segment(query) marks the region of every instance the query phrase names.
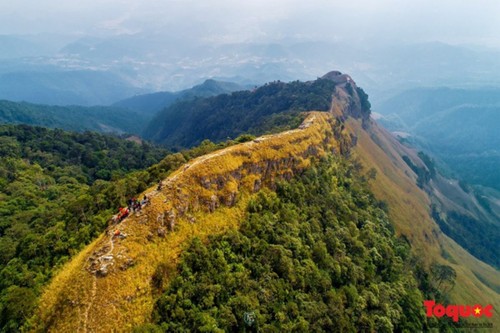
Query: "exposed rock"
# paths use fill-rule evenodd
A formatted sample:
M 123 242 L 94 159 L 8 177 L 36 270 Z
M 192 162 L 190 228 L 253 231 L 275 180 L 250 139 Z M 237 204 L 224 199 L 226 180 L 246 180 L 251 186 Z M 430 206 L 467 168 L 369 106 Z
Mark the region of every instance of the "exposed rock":
M 165 213 L 161 213 L 163 214 L 158 214 L 157 217 L 156 222 L 159 224 L 163 225 L 164 221 Z
M 216 195 L 212 195 L 208 204 L 208 209 L 210 212 L 214 212 L 219 206 L 219 202 L 217 197 Z
M 262 183 L 260 179 L 256 179 L 254 183 L 253 190 L 254 193 L 259 191 L 261 189 Z
M 160 228 L 157 229 L 157 234 L 160 238 L 164 238 L 166 234 L 166 230 L 165 229 L 160 227 Z
M 96 275 L 99 277 L 103 277 L 107 276 L 109 272 L 108 269 L 108 265 L 106 264 L 105 266 L 104 264 L 99 267 L 100 268 L 96 271 Z
M 172 209 L 169 210 L 164 213 L 165 219 L 165 225 L 168 227 L 169 231 L 173 231 L 176 223 L 176 214 L 174 210 Z
M 286 181 L 290 181 L 292 179 L 293 175 L 294 174 L 290 171 L 286 171 L 282 176 Z
M 121 265 L 120 264 L 120 269 L 123 271 L 135 265 L 135 261 L 133 259 L 129 258 Z
M 200 180 L 201 186 L 202 186 L 206 189 L 209 189 L 211 185 L 211 184 L 210 180 L 206 177 L 202 177 Z
M 232 192 L 226 197 L 225 204 L 226 206 L 231 207 L 235 205 L 237 197 L 237 192 Z
M 224 187 L 226 183 L 226 179 L 224 177 L 220 176 L 218 176 L 216 180 L 217 190 L 221 190 L 223 187 L 224 189 Z
M 240 171 L 241 170 L 236 170 L 230 173 L 231 178 L 232 178 L 237 181 L 240 181 L 242 179 L 242 175 Z
M 351 141 L 353 147 L 356 146 L 358 141 L 358 137 L 355 135 L 351 133 L 350 135 Z
M 318 154 L 318 150 L 316 146 L 315 146 L 312 145 L 307 148 L 307 154 L 309 154 L 311 156 L 317 156 Z

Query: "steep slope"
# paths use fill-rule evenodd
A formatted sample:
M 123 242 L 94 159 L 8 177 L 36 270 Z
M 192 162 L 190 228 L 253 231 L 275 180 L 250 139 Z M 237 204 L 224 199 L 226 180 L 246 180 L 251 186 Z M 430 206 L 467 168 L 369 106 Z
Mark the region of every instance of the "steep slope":
M 492 304 L 497 309 L 500 305 L 498 290 L 498 271 L 474 258 L 442 233 L 431 217 L 429 196 L 416 185 L 417 176 L 401 156 L 410 156 L 419 167 L 425 165 L 416 153 L 405 147 L 370 120 L 366 98 L 349 76 L 331 72 L 324 78 L 334 82 L 333 102 L 329 113 L 310 113 L 298 129 L 264 137 L 200 157 L 186 164 L 166 179 L 161 190 L 152 188 L 143 193 L 149 196 L 151 204 L 107 231 L 63 268 L 46 290 L 36 316 L 30 321 L 32 331 L 128 331 L 137 325 L 149 322 L 156 296 L 153 287 L 155 274 L 163 274 L 165 283 L 171 281 L 175 276 L 180 253 L 187 242 L 195 236 L 204 241 L 208 236 L 220 234 L 233 228 L 238 228 L 251 195 L 265 187 L 273 189 L 276 179 L 287 180 L 309 167 L 313 160 L 330 153 L 341 155 L 354 154 L 368 169 L 373 168 L 377 174 L 371 188 L 378 199 L 386 201 L 397 233 L 407 238 L 413 246 L 413 250 L 422 262 L 417 264 L 428 271 L 436 263 L 452 267 L 457 275 L 454 288 L 446 292 L 451 303 Z M 498 315 L 489 320 L 498 326 Z M 117 229 L 121 233 L 114 237 Z
M 450 302 L 473 304 L 482 302 L 485 304 L 492 303 L 497 309 L 500 304 L 500 274 L 497 270 L 474 257 L 451 239 L 442 233 L 431 215 L 431 199 L 428 194 L 417 186 L 417 176 L 402 158 L 408 155 L 417 166 L 425 168 L 426 164 L 415 151 L 398 142 L 395 137 L 365 116 L 361 121 L 352 116 L 347 121 L 347 131 L 357 139 L 354 153 L 367 168 L 374 168 L 377 175 L 372 184 L 372 188 L 377 198 L 387 202 L 391 219 L 395 225 L 397 233 L 409 239 L 418 257 L 422 259 L 423 265 L 429 268 L 432 263 L 436 262 L 451 266 L 457 271 L 456 285 L 449 293 Z M 334 101 L 332 105 L 332 114 L 337 115 L 356 115 L 356 96 L 350 97 L 344 90 L 337 87 L 334 94 Z M 493 321 L 498 324 L 500 320 L 497 316 Z M 497 249 L 491 248 L 493 255 Z M 439 186 L 433 189 L 439 192 Z
M 416 186 L 417 175 L 406 165 L 401 156 L 409 156 L 420 165 L 424 165 L 415 152 L 403 146 L 390 134 L 375 123 L 371 124 L 369 132 L 363 130 L 358 122 L 351 119 L 348 123 L 348 127 L 358 138 L 358 144 L 353 151 L 366 166 L 373 167 L 377 172 L 376 180 L 372 184 L 372 189 L 378 198 L 387 202 L 389 209 L 389 215 L 396 225 L 396 231 L 409 239 L 418 255 L 427 267 L 433 262 L 443 263 L 452 267 L 457 271 L 457 278 L 455 286 L 449 293 L 450 301 L 465 304 L 494 304 L 495 309 L 500 306 L 499 281 L 500 274 L 497 270 L 475 258 L 456 243 L 440 231 L 439 227 L 432 218 L 430 212 L 431 199 L 424 191 Z M 496 316 L 495 324 L 500 320 Z
M 202 238 L 237 226 L 242 216 L 242 210 L 250 194 L 265 186 L 272 187 L 275 179 L 289 179 L 295 173 L 307 167 L 312 159 L 323 155 L 328 151 L 343 152 L 350 146 L 349 137 L 345 137 L 337 123 L 332 131 L 331 118 L 327 113 L 311 113 L 303 124 L 302 128 L 275 135 L 267 136 L 195 159 L 180 169 L 165 180 L 163 189 L 159 191 L 153 188 L 146 191 L 151 203 L 140 212 L 129 217 L 118 225 L 110 227 L 107 233 L 102 235 L 68 264 L 54 280 L 41 300 L 37 319 L 32 322 L 34 331 L 44 330 L 61 332 L 72 331 L 95 331 L 130 330 L 132 326 L 145 322 L 152 311 L 153 301 L 151 279 L 159 263 L 167 261 L 174 267 L 184 242 L 195 235 Z M 119 230 L 123 238 L 113 236 L 115 228 Z
M 410 90 L 396 96 L 381 104 L 379 110 L 386 115 L 379 120 L 388 128 L 398 132 L 406 132 L 404 141 L 408 142 L 429 154 L 436 162 L 426 159 L 430 165 L 435 164 L 449 176 L 444 177 L 435 172 L 431 174 L 422 169 L 420 184 L 429 194 L 432 200 L 432 214 L 443 232 L 454 240 L 476 257 L 495 267 L 500 267 L 500 257 L 495 249 L 500 245 L 500 221 L 499 208 L 494 189 L 500 188 L 500 175 L 498 171 L 500 164 L 500 141 L 497 134 L 500 122 L 500 98 L 497 89 L 488 88 L 474 89 L 427 88 Z M 451 176 L 460 180 L 449 179 Z

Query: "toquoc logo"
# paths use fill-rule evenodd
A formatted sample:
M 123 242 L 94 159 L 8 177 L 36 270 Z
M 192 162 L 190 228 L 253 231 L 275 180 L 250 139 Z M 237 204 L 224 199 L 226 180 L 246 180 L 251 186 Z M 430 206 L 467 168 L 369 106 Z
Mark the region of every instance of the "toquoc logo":
M 488 318 L 491 318 L 493 314 L 493 307 L 490 303 L 484 307 L 478 304 L 472 306 L 468 305 L 451 305 L 445 306 L 441 304 L 436 304 L 435 301 L 429 300 L 424 301 L 424 305 L 426 308 L 426 314 L 428 318 L 434 316 L 440 318 L 446 315 L 448 317 L 453 318 L 453 322 L 458 322 L 460 317 L 467 317 L 472 316 L 478 318 L 484 316 Z

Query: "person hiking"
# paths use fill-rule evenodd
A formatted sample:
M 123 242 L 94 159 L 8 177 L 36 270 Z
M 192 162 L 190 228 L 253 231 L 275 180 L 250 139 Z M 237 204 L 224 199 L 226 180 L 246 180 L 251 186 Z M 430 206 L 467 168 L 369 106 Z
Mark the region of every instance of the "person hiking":
M 118 221 L 120 221 L 120 222 L 125 218 L 127 217 L 129 213 L 129 209 L 128 208 L 120 207 L 118 215 Z
M 144 197 L 142 201 L 141 202 L 141 206 L 144 206 L 148 204 L 149 203 L 149 199 L 146 194 L 145 196 L 144 194 Z

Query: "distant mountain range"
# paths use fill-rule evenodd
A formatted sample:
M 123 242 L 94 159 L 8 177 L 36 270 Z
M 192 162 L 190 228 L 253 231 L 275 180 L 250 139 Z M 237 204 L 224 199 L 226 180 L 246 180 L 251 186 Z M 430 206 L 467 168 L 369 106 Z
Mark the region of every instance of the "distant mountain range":
M 87 105 L 110 104 L 137 94 L 159 91 L 179 91 L 198 84 L 201 80 L 211 78 L 221 81 L 231 81 L 245 86 L 262 84 L 274 80 L 289 81 L 297 79 L 308 80 L 316 78 L 316 73 L 325 72 L 333 67 L 349 72 L 356 77 L 361 85 L 371 92 L 372 103 L 376 104 L 394 93 L 420 86 L 476 87 L 500 84 L 500 58 L 498 50 L 446 44 L 435 42 L 418 44 L 354 42 L 334 42 L 299 40 L 287 40 L 263 43 L 208 43 L 187 41 L 176 35 L 139 34 L 98 37 L 87 36 L 79 38 L 68 36 L 0 36 L 0 98 L 11 100 L 64 105 L 72 104 Z
M 37 70 L 35 71 L 17 71 L 0 74 L 0 99 L 6 99 L 14 101 L 24 101 L 35 103 L 57 105 L 80 105 L 84 106 L 99 105 L 108 105 L 115 101 L 138 93 L 145 92 L 145 90 L 131 84 L 118 75 L 107 71 L 97 70 L 59 70 L 41 71 Z
M 500 189 L 500 137 L 498 133 L 500 121 L 500 90 L 492 88 L 471 89 L 427 88 L 406 91 L 378 105 L 377 110 L 384 117 L 379 121 L 392 131 L 406 132 L 412 135 L 408 140 L 412 140 L 422 148 L 430 152 L 439 160 L 446 162 L 450 169 L 467 182 Z
M 75 131 L 87 131 L 126 133 L 141 135 L 156 113 L 169 106 L 174 102 L 180 100 L 187 100 L 197 97 L 206 97 L 245 89 L 242 86 L 228 82 L 221 82 L 207 79 L 204 83 L 179 92 L 160 92 L 151 94 L 139 95 L 119 101 L 110 106 L 59 106 L 0 100 L 0 123 L 15 124 L 25 124 L 43 126 L 53 128 L 58 128 Z
M 190 99 L 196 97 L 208 97 L 240 90 L 244 90 L 248 88 L 235 83 L 220 81 L 210 79 L 202 83 L 191 88 L 176 92 L 159 92 L 134 96 L 114 103 L 113 106 L 125 108 L 135 111 L 143 115 L 153 116 L 156 113 L 169 106 L 177 100 L 181 100 Z

